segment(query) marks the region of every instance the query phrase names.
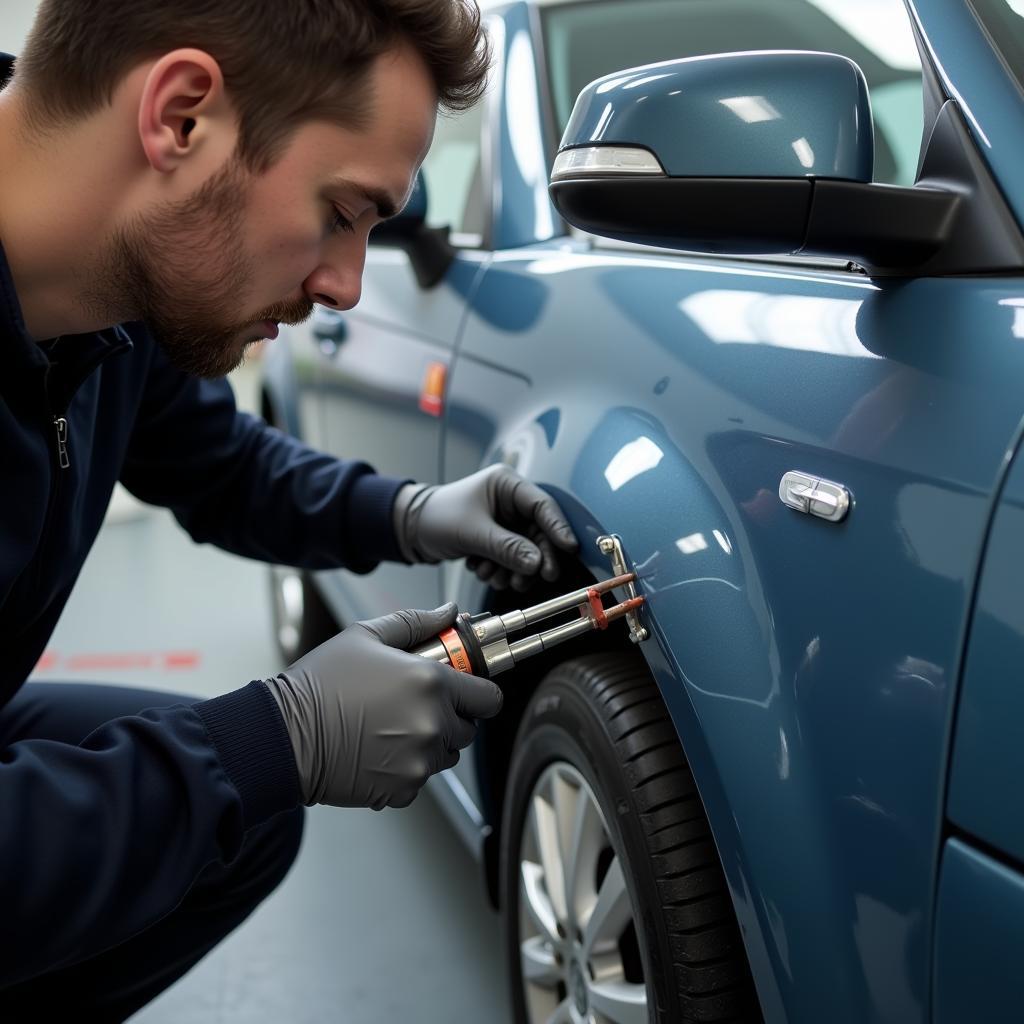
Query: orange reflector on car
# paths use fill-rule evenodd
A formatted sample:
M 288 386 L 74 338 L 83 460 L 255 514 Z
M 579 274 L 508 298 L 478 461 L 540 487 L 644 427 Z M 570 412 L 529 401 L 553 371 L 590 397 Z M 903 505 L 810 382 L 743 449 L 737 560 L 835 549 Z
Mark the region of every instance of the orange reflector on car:
M 419 401 L 419 408 L 429 415 L 440 417 L 443 412 L 443 400 L 447 370 L 447 364 L 439 362 L 431 362 L 427 368 L 425 377 Z

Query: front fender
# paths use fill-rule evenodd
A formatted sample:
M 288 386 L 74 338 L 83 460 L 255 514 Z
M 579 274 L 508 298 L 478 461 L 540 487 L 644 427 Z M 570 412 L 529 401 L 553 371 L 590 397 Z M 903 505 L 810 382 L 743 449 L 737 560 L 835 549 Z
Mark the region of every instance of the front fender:
M 828 836 L 815 823 L 824 819 L 812 764 L 801 762 L 803 746 L 786 741 L 800 730 L 792 686 L 783 686 L 773 621 L 742 521 L 715 492 L 707 463 L 698 468 L 656 421 L 640 410 L 623 406 L 606 412 L 589 430 L 575 436 L 567 423 L 551 424 L 553 409 L 498 439 L 486 462 L 506 461 L 550 491 L 559 501 L 581 542 L 580 562 L 594 579 L 610 576 L 611 565 L 595 544 L 601 534 L 618 533 L 646 601 L 642 616 L 652 635 L 640 648 L 670 712 L 705 805 L 733 899 L 766 1020 L 787 1018 L 778 979 L 788 977 L 786 931 L 793 926 L 813 929 L 842 911 L 833 905 Z M 451 582 L 448 595 L 465 608 L 486 607 L 486 587 L 462 569 Z M 752 517 L 778 502 L 775 495 L 759 494 L 741 514 Z M 777 843 L 779 830 L 793 834 L 793 844 Z

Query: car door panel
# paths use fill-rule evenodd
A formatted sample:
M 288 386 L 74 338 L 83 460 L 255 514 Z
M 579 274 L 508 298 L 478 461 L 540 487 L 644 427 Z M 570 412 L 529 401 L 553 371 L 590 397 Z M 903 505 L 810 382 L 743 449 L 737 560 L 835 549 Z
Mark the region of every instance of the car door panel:
M 1024 859 L 1024 832 L 1019 781 L 1024 773 L 1024 747 L 1020 741 L 1024 719 L 1024 692 L 1017 678 L 1024 653 L 1021 583 L 1024 566 L 1024 467 L 1018 455 L 1008 469 L 992 519 L 965 653 L 953 743 L 947 812 L 952 837 L 944 844 L 937 901 L 934 975 L 936 1021 L 1010 1020 L 1018 1016 L 1024 995 L 1017 954 L 1024 944 L 1024 878 L 1019 869 Z

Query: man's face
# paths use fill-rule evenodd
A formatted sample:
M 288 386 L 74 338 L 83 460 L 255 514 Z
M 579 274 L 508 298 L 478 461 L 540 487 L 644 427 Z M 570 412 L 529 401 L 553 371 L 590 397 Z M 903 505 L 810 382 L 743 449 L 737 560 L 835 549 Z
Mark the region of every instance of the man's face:
M 116 295 L 144 321 L 178 368 L 203 377 L 222 376 L 240 363 L 248 345 L 276 334 L 278 323 L 296 324 L 309 316 L 316 301 L 338 309 L 350 309 L 359 299 L 367 235 L 389 210 L 404 206 L 432 136 L 437 99 L 426 67 L 414 52 L 402 49 L 380 59 L 373 68 L 373 118 L 363 133 L 319 121 L 299 126 L 281 157 L 264 173 L 254 175 L 234 159 L 183 202 L 161 205 L 136 216 L 113 236 L 101 281 L 104 299 Z

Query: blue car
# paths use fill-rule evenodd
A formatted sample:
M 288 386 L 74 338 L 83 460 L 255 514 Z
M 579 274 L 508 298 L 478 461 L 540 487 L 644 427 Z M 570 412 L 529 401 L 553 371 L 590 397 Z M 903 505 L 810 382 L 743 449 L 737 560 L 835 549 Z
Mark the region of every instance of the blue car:
M 436 483 L 504 461 L 555 494 L 582 542 L 557 583 L 522 594 L 491 588 L 461 566 L 383 566 L 373 575 L 274 573 L 277 626 L 287 657 L 342 623 L 453 598 L 463 610 L 505 612 L 632 569 L 645 602 L 637 621 L 554 649 L 499 677 L 507 702 L 457 767 L 430 782 L 441 805 L 477 856 L 506 930 L 514 1020 L 533 1024 L 752 1021 L 834 1024 L 1024 1021 L 1024 730 L 1024 461 L 1018 457 L 1024 414 L 1024 6 L 1017 0 L 532 0 L 484 7 L 497 58 L 486 102 L 460 118 L 442 119 L 410 208 L 371 237 L 361 302 L 347 313 L 323 309 L 268 351 L 263 397 L 266 418 L 328 452 L 365 458 L 383 472 Z

